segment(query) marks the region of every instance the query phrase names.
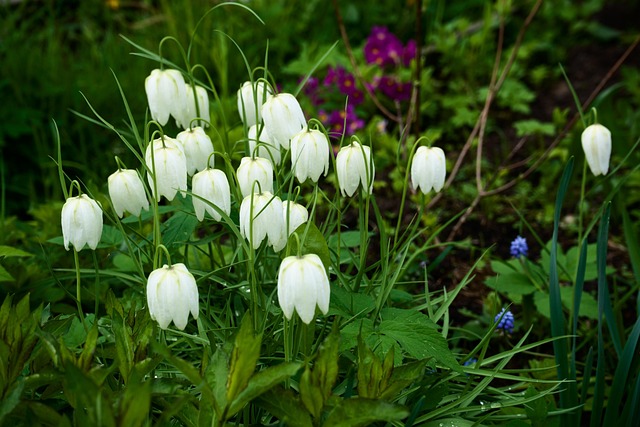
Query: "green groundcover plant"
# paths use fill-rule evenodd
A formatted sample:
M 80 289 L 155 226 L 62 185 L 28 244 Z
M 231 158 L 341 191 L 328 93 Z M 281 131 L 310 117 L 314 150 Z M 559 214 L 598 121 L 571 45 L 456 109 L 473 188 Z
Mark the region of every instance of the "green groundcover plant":
M 483 251 L 456 286 L 436 291 L 429 287 L 428 269 L 418 265 L 427 253 L 449 246 L 441 232 L 467 214 L 463 211 L 439 223 L 424 224 L 427 209 L 456 191 L 446 177 L 452 162 L 427 134 L 397 143 L 394 166 L 376 156 L 376 139 L 348 126 L 354 118 L 346 92 L 340 123 L 305 114 L 300 101 L 314 72 L 330 54 L 333 47 L 309 69 L 294 91 L 287 92 L 270 67 L 268 43 L 262 64 L 251 64 L 231 34 L 219 34 L 235 46 L 245 65 L 246 78 L 233 100 L 222 99 L 207 69 L 191 59 L 200 24 L 220 12 L 246 14 L 259 26 L 262 18 L 241 3 L 222 3 L 208 10 L 196 24 L 187 47 L 171 36 L 161 39 L 156 53 L 128 39 L 136 61 L 146 61 L 154 67 L 137 93 L 126 93 L 113 72 L 114 100 L 122 101 L 124 123 L 112 124 L 86 99 L 91 114 L 75 114 L 113 133 L 121 146 L 113 161 L 114 172 L 101 184 L 67 176 L 58 127 L 53 123 L 57 149 L 55 161 L 64 198 L 60 211 L 62 234 L 46 243 L 73 258 L 74 268 L 51 268 L 51 274 L 75 306 L 53 313 L 50 304 L 31 307 L 30 297 L 7 296 L 0 308 L 0 422 L 7 425 L 175 425 L 198 426 L 253 425 L 329 426 L 392 425 L 405 426 L 540 425 L 633 424 L 640 404 L 637 343 L 640 338 L 640 319 L 628 329 L 616 314 L 638 294 L 638 283 L 612 298 L 607 280 L 616 269 L 606 266 L 611 202 L 638 168 L 623 169 L 638 141 L 618 165 L 611 164 L 612 133 L 592 115 L 582 114 L 584 154 L 578 209 L 578 245 L 562 252 L 560 223 L 565 197 L 571 187 L 574 159 L 569 157 L 557 188 L 552 236 L 546 245 L 523 215 L 520 220 L 544 250 L 535 258 L 525 238 L 518 236 L 510 246 L 510 261 L 488 260 L 489 250 Z M 486 262 L 496 274 L 485 279 L 492 305 L 481 322 L 462 328 L 451 323 L 452 304 Z M 373 42 L 365 47 L 367 62 L 398 59 L 400 77 L 406 80 L 416 51 L 410 42 L 405 46 L 378 27 L 371 35 L 382 34 L 397 53 L 384 56 Z M 395 180 L 397 213 L 382 212 L 376 196 L 381 172 Z M 612 185 L 602 207 L 589 219 L 587 183 L 595 179 Z M 412 87 L 396 78 L 393 95 L 398 102 L 410 100 Z M 12 246 L 0 246 L 0 260 L 28 257 L 32 254 Z M 133 110 L 129 98 L 147 97 L 148 111 Z M 633 241 L 634 227 L 627 215 L 623 225 L 627 241 Z M 597 280 L 596 297 L 584 290 L 585 282 Z M 591 335 L 579 323 L 579 318 L 591 321 Z M 343 86 L 349 77 L 334 67 L 339 81 Z M 638 275 L 637 238 L 632 263 Z M 597 227 L 596 243 L 587 241 Z M 0 265 L 0 276 L 13 277 Z M 412 52 L 404 62 L 402 49 Z

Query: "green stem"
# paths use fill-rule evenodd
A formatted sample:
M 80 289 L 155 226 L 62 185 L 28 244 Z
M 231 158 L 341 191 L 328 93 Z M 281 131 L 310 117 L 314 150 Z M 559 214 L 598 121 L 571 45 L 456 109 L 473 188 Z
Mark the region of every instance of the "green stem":
M 82 308 L 81 295 L 81 278 L 79 260 L 78 252 L 74 247 L 73 251 L 74 255 L 74 261 L 76 273 L 76 300 L 78 312 L 80 318 L 85 329 L 88 330 Z

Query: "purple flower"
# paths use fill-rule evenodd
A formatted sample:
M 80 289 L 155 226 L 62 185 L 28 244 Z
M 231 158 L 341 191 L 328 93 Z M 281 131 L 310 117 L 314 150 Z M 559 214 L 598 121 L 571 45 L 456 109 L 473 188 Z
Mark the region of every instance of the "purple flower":
M 514 258 L 526 257 L 528 254 L 528 246 L 525 238 L 521 237 L 522 236 L 518 236 L 511 242 L 510 249 L 510 253 Z
M 305 95 L 309 98 L 313 105 L 320 105 L 325 101 L 321 98 L 320 93 L 319 80 L 315 77 L 309 77 L 305 84 L 303 88 Z
M 365 124 L 363 120 L 358 117 L 355 111 L 355 108 L 352 104 L 348 104 L 346 110 L 336 110 L 327 115 L 327 113 L 323 111 L 319 114 L 319 118 L 330 130 L 330 137 L 340 137 L 344 133 L 347 135 L 352 135 L 358 130 L 364 127 Z
M 507 311 L 504 307 L 499 314 L 497 314 L 494 319 L 494 322 L 498 322 L 496 329 L 501 330 L 507 333 L 512 334 L 514 327 L 514 316 L 511 311 Z
M 385 27 L 380 27 L 374 26 L 365 44 L 364 50 L 365 60 L 370 64 L 376 64 L 380 66 L 386 66 L 398 64 L 401 58 L 403 51 L 403 46 L 400 40 Z
M 416 58 L 417 52 L 417 46 L 415 40 L 409 40 L 403 49 L 402 56 L 402 61 L 404 66 L 408 67 L 411 63 L 412 60 Z
M 390 76 L 382 76 L 378 83 L 378 87 L 383 94 L 392 99 L 398 101 L 405 101 L 411 98 L 412 83 L 408 82 L 400 82 L 396 77 Z

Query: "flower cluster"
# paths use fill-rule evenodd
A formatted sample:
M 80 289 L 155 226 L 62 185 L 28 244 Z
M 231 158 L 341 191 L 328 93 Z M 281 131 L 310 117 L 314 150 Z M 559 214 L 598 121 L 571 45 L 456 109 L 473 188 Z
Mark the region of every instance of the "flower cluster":
M 511 243 L 510 248 L 510 255 L 516 258 L 526 257 L 528 254 L 528 247 L 526 239 L 518 235 Z
M 514 329 L 514 316 L 512 312 L 503 308 L 500 313 L 497 314 L 494 319 L 494 322 L 498 322 L 497 323 L 496 329 L 511 334 Z
M 317 111 L 318 118 L 330 131 L 333 136 L 352 135 L 358 130 L 363 128 L 365 123 L 358 108 L 364 101 L 365 90 L 373 93 L 380 94 L 386 99 L 396 102 L 402 102 L 410 99 L 412 91 L 412 83 L 406 79 L 407 70 L 417 53 L 415 40 L 410 40 L 405 46 L 387 27 L 373 27 L 363 49 L 366 63 L 375 68 L 374 76 L 370 81 L 358 82 L 354 75 L 341 66 L 330 66 L 323 79 L 312 77 L 307 80 L 303 91 Z

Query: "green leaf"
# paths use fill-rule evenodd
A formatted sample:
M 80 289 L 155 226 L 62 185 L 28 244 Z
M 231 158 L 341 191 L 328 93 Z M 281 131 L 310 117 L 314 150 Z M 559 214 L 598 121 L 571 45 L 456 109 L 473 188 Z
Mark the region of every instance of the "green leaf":
M 331 294 L 330 307 L 328 315 L 338 315 L 347 319 L 354 317 L 360 317 L 374 310 L 375 306 L 375 301 L 371 296 L 360 293 L 351 292 L 342 287 L 335 285 L 331 285 Z M 357 336 L 357 332 L 353 336 L 353 337 Z
M 379 329 L 381 333 L 397 341 L 401 348 L 410 355 L 419 360 L 433 357 L 440 363 L 455 371 L 461 372 L 461 367 L 449 349 L 446 340 L 438 330 L 436 325 L 426 315 L 414 310 L 390 309 L 385 309 L 381 311 L 383 319 L 380 324 Z
M 174 245 L 181 245 L 189 240 L 199 222 L 194 215 L 183 211 L 178 211 L 168 220 L 163 225 L 163 230 L 162 232 L 164 245 L 169 248 Z
M 485 282 L 487 286 L 499 292 L 517 295 L 527 295 L 533 293 L 536 289 L 535 285 L 531 281 L 527 275 L 519 272 L 512 272 L 505 274 L 501 274 L 497 276 L 488 278 Z
M 321 260 L 327 270 L 331 265 L 330 252 L 324 236 L 313 222 L 309 222 L 300 225 L 294 232 L 298 237 L 298 239 L 292 234 L 287 241 L 292 253 L 296 253 L 297 249 L 298 241 L 303 242 L 302 246 L 301 255 L 310 254 L 316 254 Z
M 6 246 L 0 245 L 0 258 L 9 257 L 29 257 L 34 255 L 20 249 L 9 246 Z
M 550 136 L 554 136 L 556 132 L 556 129 L 553 123 L 546 123 L 533 119 L 529 119 L 525 120 L 516 121 L 513 125 L 516 131 L 516 134 L 518 138 L 531 135 Z
M 319 418 L 322 412 L 324 405 L 332 394 L 332 390 L 338 375 L 338 355 L 340 335 L 336 325 L 332 331 L 319 347 L 316 360 L 312 370 L 308 363 L 300 379 L 299 388 L 302 401 L 306 408 L 314 417 Z
M 279 419 L 283 425 L 294 427 L 313 427 L 313 423 L 310 415 L 305 409 L 298 396 L 294 394 L 291 390 L 285 390 L 279 386 L 263 394 L 257 398 L 257 404 Z
M 219 418 L 222 414 L 222 410 L 227 405 L 226 394 L 227 387 L 226 387 L 229 370 L 227 354 L 220 348 L 218 348 L 211 357 L 204 373 L 205 380 L 211 391 L 210 399 Z
M 548 416 L 548 412 L 547 405 L 544 398 L 540 398 L 532 401 L 524 407 L 528 417 L 531 421 L 532 426 L 537 427 L 543 427 Z M 529 386 L 525 393 L 525 397 L 530 398 L 534 397 L 540 394 L 533 386 Z
M 257 373 L 251 377 L 246 387 L 236 398 L 232 403 L 228 412 L 228 416 L 231 417 L 241 410 L 246 404 L 297 373 L 303 365 L 299 362 L 289 362 L 267 368 Z
M 25 383 L 23 379 L 20 379 L 16 382 L 15 382 L 8 392 L 0 399 L 0 425 L 3 425 L 2 422 L 5 417 L 11 413 L 16 406 L 20 403 L 20 399 Z
M 15 281 L 14 277 L 1 265 L 0 266 L 0 282 L 11 282 Z
M 238 335 L 237 335 L 231 357 L 229 371 L 227 386 L 226 399 L 229 403 L 233 402 L 240 392 L 244 390 L 254 372 L 256 364 L 260 354 L 261 335 L 256 335 L 254 330 L 252 317 L 247 313 L 243 318 Z
M 377 421 L 383 421 L 390 422 L 399 421 L 408 416 L 409 412 L 407 409 L 399 405 L 392 404 L 384 401 L 367 399 L 359 398 L 346 399 L 339 402 L 329 414 L 323 425 L 329 427 L 350 427 L 365 426 Z
M 133 343 L 130 330 L 117 310 L 113 310 L 112 317 L 112 326 L 115 337 L 115 343 L 118 367 L 126 385 L 128 382 L 133 364 L 134 353 L 133 348 Z

